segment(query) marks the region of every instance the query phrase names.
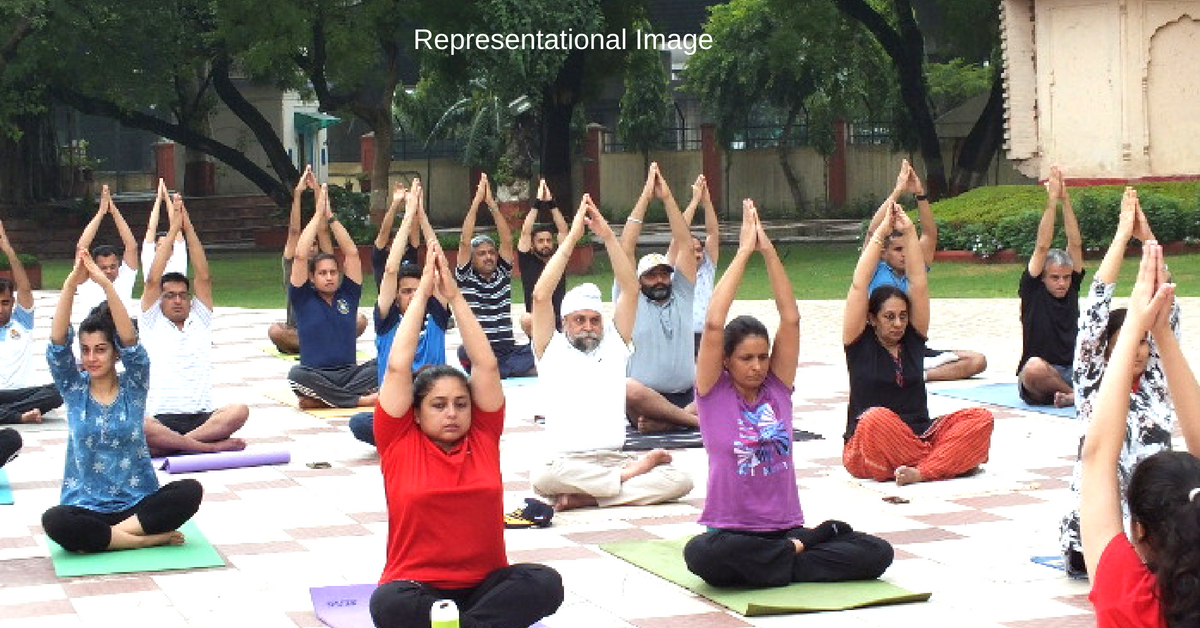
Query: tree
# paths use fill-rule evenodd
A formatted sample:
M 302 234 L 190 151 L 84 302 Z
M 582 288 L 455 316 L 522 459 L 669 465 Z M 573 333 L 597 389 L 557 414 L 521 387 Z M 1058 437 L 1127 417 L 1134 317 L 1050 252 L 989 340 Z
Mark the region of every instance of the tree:
M 778 160 L 797 209 L 805 206 L 801 183 L 788 158 L 797 129 L 807 121 L 809 127 L 824 126 L 870 98 L 871 83 L 863 80 L 857 66 L 876 54 L 872 46 L 825 2 L 784 3 L 780 0 L 735 0 L 713 7 L 704 31 L 713 37 L 714 47 L 694 53 L 686 70 L 686 89 L 699 95 L 718 122 L 719 138 L 726 144 L 754 118 L 777 122 L 782 130 L 774 142 Z M 823 133 L 825 141 L 816 147 L 827 156 L 833 148 L 828 132 Z
M 668 77 L 664 69 L 661 56 L 657 49 L 638 49 L 628 52 L 624 80 L 624 91 L 620 103 L 620 116 L 618 126 L 618 135 L 626 146 L 641 153 L 644 161 L 644 170 L 649 170 L 649 151 L 658 147 L 661 143 L 672 102 L 669 91 Z M 649 22 L 639 21 L 635 26 L 643 32 L 650 32 Z

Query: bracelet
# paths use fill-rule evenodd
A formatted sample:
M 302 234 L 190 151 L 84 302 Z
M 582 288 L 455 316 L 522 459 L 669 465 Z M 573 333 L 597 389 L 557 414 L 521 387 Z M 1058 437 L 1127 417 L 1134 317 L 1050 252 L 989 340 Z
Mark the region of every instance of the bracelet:
M 871 236 L 871 242 L 879 245 L 881 249 L 886 248 L 884 243 L 882 239 L 876 235 Z
M 917 194 L 916 193 L 915 198 L 918 202 L 923 201 L 927 201 L 928 199 L 926 195 L 924 194 Z
M 641 223 L 644 221 L 643 220 L 632 216 L 628 216 L 630 217 L 627 217 L 627 222 L 632 222 Z

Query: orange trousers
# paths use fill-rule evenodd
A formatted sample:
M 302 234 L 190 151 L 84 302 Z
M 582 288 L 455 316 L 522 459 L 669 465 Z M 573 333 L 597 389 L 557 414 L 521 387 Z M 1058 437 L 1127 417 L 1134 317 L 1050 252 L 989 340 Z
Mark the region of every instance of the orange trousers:
M 862 414 L 852 437 L 844 446 L 843 465 L 853 477 L 887 481 L 894 479 L 895 470 L 901 466 L 914 466 L 925 480 L 939 480 L 958 476 L 987 461 L 994 421 L 991 411 L 981 408 L 967 408 L 939 417 L 925 434 L 918 437 L 906 423 L 892 410 L 882 407 L 872 407 Z

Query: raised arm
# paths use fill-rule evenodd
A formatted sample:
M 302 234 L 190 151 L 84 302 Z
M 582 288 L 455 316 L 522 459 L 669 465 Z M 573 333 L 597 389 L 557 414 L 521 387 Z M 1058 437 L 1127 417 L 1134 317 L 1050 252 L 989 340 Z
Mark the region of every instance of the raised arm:
M 373 244 L 378 249 L 383 249 L 388 246 L 389 238 L 396 214 L 401 204 L 405 202 L 406 197 L 404 185 L 397 183 L 394 188 L 392 197 L 392 201 L 389 205 L 384 215 L 381 219 L 378 232 Z M 398 240 L 400 247 L 403 250 L 406 240 Z M 412 208 L 407 206 L 406 211 Z
M 190 219 L 190 215 L 179 196 L 178 200 L 177 211 L 182 214 L 183 230 L 187 244 L 189 257 L 191 262 L 193 275 L 191 283 L 196 298 L 212 312 L 215 305 L 213 295 L 211 272 L 204 249 L 197 232 Z
M 418 217 L 420 232 L 426 243 L 430 245 L 437 242 L 437 237 L 430 223 L 427 211 L 424 204 L 424 190 L 419 178 L 414 178 L 412 185 L 420 188 L 420 194 L 414 196 L 420 210 Z M 414 231 L 410 241 L 414 246 L 419 246 L 419 242 Z
M 703 175 L 699 175 L 691 187 L 692 191 L 692 195 L 687 206 L 683 209 L 682 214 L 686 225 L 690 228 L 694 219 L 695 213 L 699 205 L 702 192 L 703 179 Z M 676 265 L 675 257 L 680 252 L 677 248 L 674 239 L 669 244 L 668 250 L 666 255 L 671 264 Z M 691 251 L 689 246 L 685 251 Z
M 357 246 L 345 228 L 335 214 L 333 214 L 330 202 L 327 185 L 322 185 L 322 197 L 326 219 L 341 251 L 344 259 L 342 272 L 345 278 L 361 285 L 363 274 Z
M 938 229 L 931 205 L 926 197 L 923 185 L 914 168 L 908 165 L 907 190 L 913 194 L 916 200 L 919 214 L 920 226 L 919 242 L 926 266 L 932 263 L 937 247 Z M 907 165 L 907 159 L 904 163 Z
M 696 365 L 696 394 L 706 395 L 718 380 L 724 368 L 723 333 L 729 310 L 736 296 L 737 289 L 743 278 L 746 266 L 756 247 L 757 233 L 756 225 L 757 213 L 751 200 L 744 198 L 738 250 L 713 290 L 705 318 L 704 327 Z
M 1085 269 L 1082 238 L 1078 222 L 1074 213 L 1069 195 L 1060 169 L 1058 176 L 1062 192 L 1062 197 L 1061 195 L 1064 226 L 1067 244 L 1067 251 L 1071 258 L 1074 272 L 1081 272 Z
M 883 217 L 863 246 L 862 252 L 855 268 L 847 295 L 843 321 L 843 344 L 850 344 L 861 335 L 867 323 L 869 292 L 870 281 L 880 260 L 888 238 L 893 231 L 894 215 L 896 205 L 890 200 L 885 200 L 881 208 Z
M 916 228 L 899 204 L 894 204 L 894 227 L 903 234 L 905 250 L 911 252 L 905 255 L 905 274 L 909 281 L 908 293 L 910 301 L 909 321 L 913 328 L 923 336 L 927 336 L 930 319 L 930 300 L 928 288 L 926 266 L 916 232 Z
M 7 235 L 2 223 L 0 223 L 0 249 L 9 261 L 16 290 L 16 303 L 26 310 L 34 308 L 34 301 L 30 281 L 17 253 Z
M 475 195 L 462 223 L 458 252 L 455 263 L 460 266 L 465 266 L 469 264 L 472 250 L 470 242 L 474 235 L 474 230 L 479 206 L 484 200 L 489 188 L 487 174 L 481 174 L 480 180 L 477 186 Z
M 486 189 L 485 201 L 490 211 L 497 230 L 497 240 L 499 257 L 511 265 L 514 261 L 514 252 L 512 230 L 500 209 L 489 185 Z
M 137 242 L 128 224 L 113 201 L 107 186 L 103 186 L 102 193 L 108 197 L 109 207 L 124 248 L 123 257 L 124 265 L 135 270 L 139 267 L 139 251 Z
M 289 215 L 288 234 L 283 254 L 283 258 L 290 259 L 295 257 L 298 244 L 302 230 L 301 203 L 303 194 L 306 189 L 312 189 L 315 195 L 317 189 L 315 179 L 310 166 L 306 166 L 305 170 L 298 181 L 293 191 L 292 203 Z
M 691 239 L 689 230 L 667 184 L 660 171 L 656 171 L 658 176 L 655 185 L 655 195 L 663 202 L 671 230 L 673 243 L 677 250 L 682 251 L 690 249 Z M 697 267 L 695 255 L 678 255 L 674 269 L 691 283 L 695 283 Z
M 548 197 L 547 201 L 551 203 L 550 210 L 552 220 L 556 227 L 557 233 L 557 240 L 560 241 L 565 238 L 568 231 L 568 224 L 557 203 L 551 194 L 547 184 L 546 189 L 546 193 Z
M 770 358 L 770 367 L 773 374 L 789 387 L 793 387 L 798 364 L 800 335 L 800 315 L 792 287 L 783 264 L 773 244 L 768 237 L 755 207 L 755 221 L 757 233 L 757 248 L 763 256 L 776 307 L 779 313 L 780 321 L 772 347 Z
M 704 211 L 705 225 L 705 250 L 714 266 L 718 263 L 720 251 L 720 223 L 705 179 L 702 183 L 700 203 Z
M 295 248 L 290 280 L 291 285 L 298 287 L 304 286 L 308 280 L 308 262 L 312 245 L 316 238 L 318 231 L 326 231 L 326 215 L 323 209 L 325 189 L 319 189 L 317 195 L 316 210 L 310 220 L 301 233 Z
M 652 162 L 648 171 L 646 180 L 642 190 L 635 204 L 627 218 L 620 237 L 620 242 L 623 250 L 631 265 L 635 264 L 637 243 L 642 229 L 646 210 L 649 202 L 653 196 L 658 173 L 658 167 L 656 162 Z
M 487 337 L 458 286 L 454 272 L 438 248 L 434 257 L 437 265 L 437 290 L 448 302 L 460 332 L 462 342 L 472 366 L 470 385 L 473 404 L 486 412 L 498 410 L 505 403 L 498 363 Z
M 1045 184 L 1047 192 L 1047 203 L 1038 227 L 1036 243 L 1028 263 L 1027 270 L 1032 277 L 1037 277 L 1041 275 L 1044 269 L 1046 256 L 1050 248 L 1054 233 L 1058 201 L 1064 196 L 1058 166 L 1052 166 L 1050 175 Z
M 157 248 L 149 268 L 143 269 L 144 279 L 144 287 L 140 303 L 141 311 L 145 312 L 157 301 L 161 293 L 161 279 L 172 252 L 172 247 L 164 246 Z M 174 211 L 169 212 L 169 226 L 167 237 L 172 241 L 183 230 L 182 210 L 177 207 Z M 177 194 L 174 200 L 168 198 L 168 202 L 182 206 L 182 197 Z
M 102 194 L 98 206 L 97 212 L 85 227 L 77 242 L 76 248 L 90 251 L 91 247 L 100 225 L 105 215 L 108 211 L 109 203 L 106 195 Z M 107 189 L 106 185 L 103 189 Z
M 1137 193 L 1133 188 L 1127 186 L 1122 198 L 1117 228 L 1109 247 L 1101 263 L 1096 272 L 1095 279 L 1106 284 L 1116 283 L 1129 240 L 1133 237 L 1133 229 L 1137 219 Z
M 1155 319 L 1151 332 L 1158 351 L 1179 426 L 1184 438 L 1187 450 L 1193 455 L 1200 455 L 1200 387 L 1194 373 L 1182 351 L 1178 338 L 1170 322 L 1172 307 L 1167 307 Z
M 556 322 L 552 299 L 553 292 L 566 269 L 568 261 L 576 245 L 583 234 L 588 197 L 586 193 L 566 238 L 562 239 L 554 253 L 546 263 L 532 291 L 531 332 L 532 348 L 536 356 L 540 359 L 556 331 Z
M 377 312 L 381 318 L 386 315 L 394 301 L 398 287 L 397 284 L 399 267 L 402 259 L 406 243 L 419 210 L 412 198 L 415 194 L 419 194 L 420 190 L 419 185 L 414 185 L 411 191 L 407 193 L 409 203 L 393 240 L 385 263 L 383 276 L 380 282 L 376 307 Z M 376 239 L 376 247 L 381 248 Z
M 909 188 L 909 173 L 911 167 L 907 159 L 903 159 L 899 170 L 893 190 L 873 215 L 864 236 L 863 249 L 867 247 L 880 224 L 891 219 L 890 210 L 890 202 L 898 201 L 900 197 Z M 886 245 L 887 236 L 883 238 Z
M 523 221 L 517 244 L 517 251 L 524 253 L 528 253 L 532 247 L 531 233 L 536 221 L 538 213 L 538 208 L 536 203 L 527 213 Z M 541 200 L 540 198 L 541 192 L 539 189 L 539 203 Z M 561 236 L 558 242 L 562 242 Z M 541 184 L 544 185 L 544 179 Z
M 109 308 L 115 327 L 117 337 L 123 347 L 128 347 L 137 343 L 137 333 L 123 300 L 107 277 L 94 262 L 87 251 L 81 253 L 83 264 L 90 278 L 104 290 Z
M 631 259 L 626 256 L 621 243 L 604 218 L 601 212 L 589 196 L 585 195 L 588 206 L 588 217 L 586 221 L 594 232 L 604 243 L 614 274 L 614 281 L 620 291 L 615 300 L 613 322 L 615 328 L 627 345 L 632 341 L 632 334 L 636 318 L 638 299 L 640 288 L 635 272 L 635 266 Z
M 1161 283 L 1165 278 L 1160 247 L 1155 243 L 1146 243 L 1135 286 L 1129 300 L 1129 309 L 1111 356 L 1096 399 L 1095 408 L 1080 453 L 1082 467 L 1080 504 L 1081 538 L 1085 562 L 1089 573 L 1095 574 L 1098 563 L 1105 548 L 1111 539 L 1124 531 L 1119 483 L 1116 470 L 1127 428 L 1126 423 L 1130 402 L 1129 383 L 1133 378 L 1135 361 L 1140 343 L 1163 310 L 1169 310 L 1174 291 L 1174 285 Z
M 83 263 L 83 256 L 87 254 L 87 249 L 81 248 L 76 251 L 75 265 L 64 281 L 63 287 L 57 303 L 54 316 L 51 322 L 49 341 L 54 345 L 66 345 L 70 324 L 71 312 L 76 291 L 79 285 L 88 279 L 88 272 Z
M 419 341 L 419 337 L 424 320 L 427 301 L 433 289 L 435 278 L 435 269 L 436 245 L 431 244 L 427 252 L 426 261 L 420 281 L 406 315 L 402 317 L 395 333 L 395 337 L 389 355 L 382 358 L 387 360 L 387 366 L 378 397 L 379 406 L 390 416 L 401 417 L 411 408 L 413 397 L 413 387 L 412 364 Z
M 170 204 L 170 198 L 167 196 L 165 183 L 164 179 L 160 178 L 156 192 L 156 196 L 148 218 L 146 232 L 143 242 L 143 247 L 153 247 L 156 239 L 155 235 L 159 221 L 160 215 L 160 205 L 165 201 Z

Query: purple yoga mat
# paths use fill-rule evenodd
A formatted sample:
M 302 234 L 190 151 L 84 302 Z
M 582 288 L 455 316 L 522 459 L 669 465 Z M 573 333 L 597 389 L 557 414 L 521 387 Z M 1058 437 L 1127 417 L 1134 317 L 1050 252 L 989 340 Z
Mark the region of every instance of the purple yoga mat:
M 376 628 L 369 611 L 369 600 L 377 585 L 373 584 L 360 584 L 309 588 L 315 615 L 330 628 Z M 550 628 L 545 623 L 537 622 L 529 628 Z
M 290 461 L 290 453 L 286 451 L 256 450 L 239 451 L 173 456 L 167 458 L 162 467 L 164 471 L 173 474 L 276 464 L 284 464 Z

